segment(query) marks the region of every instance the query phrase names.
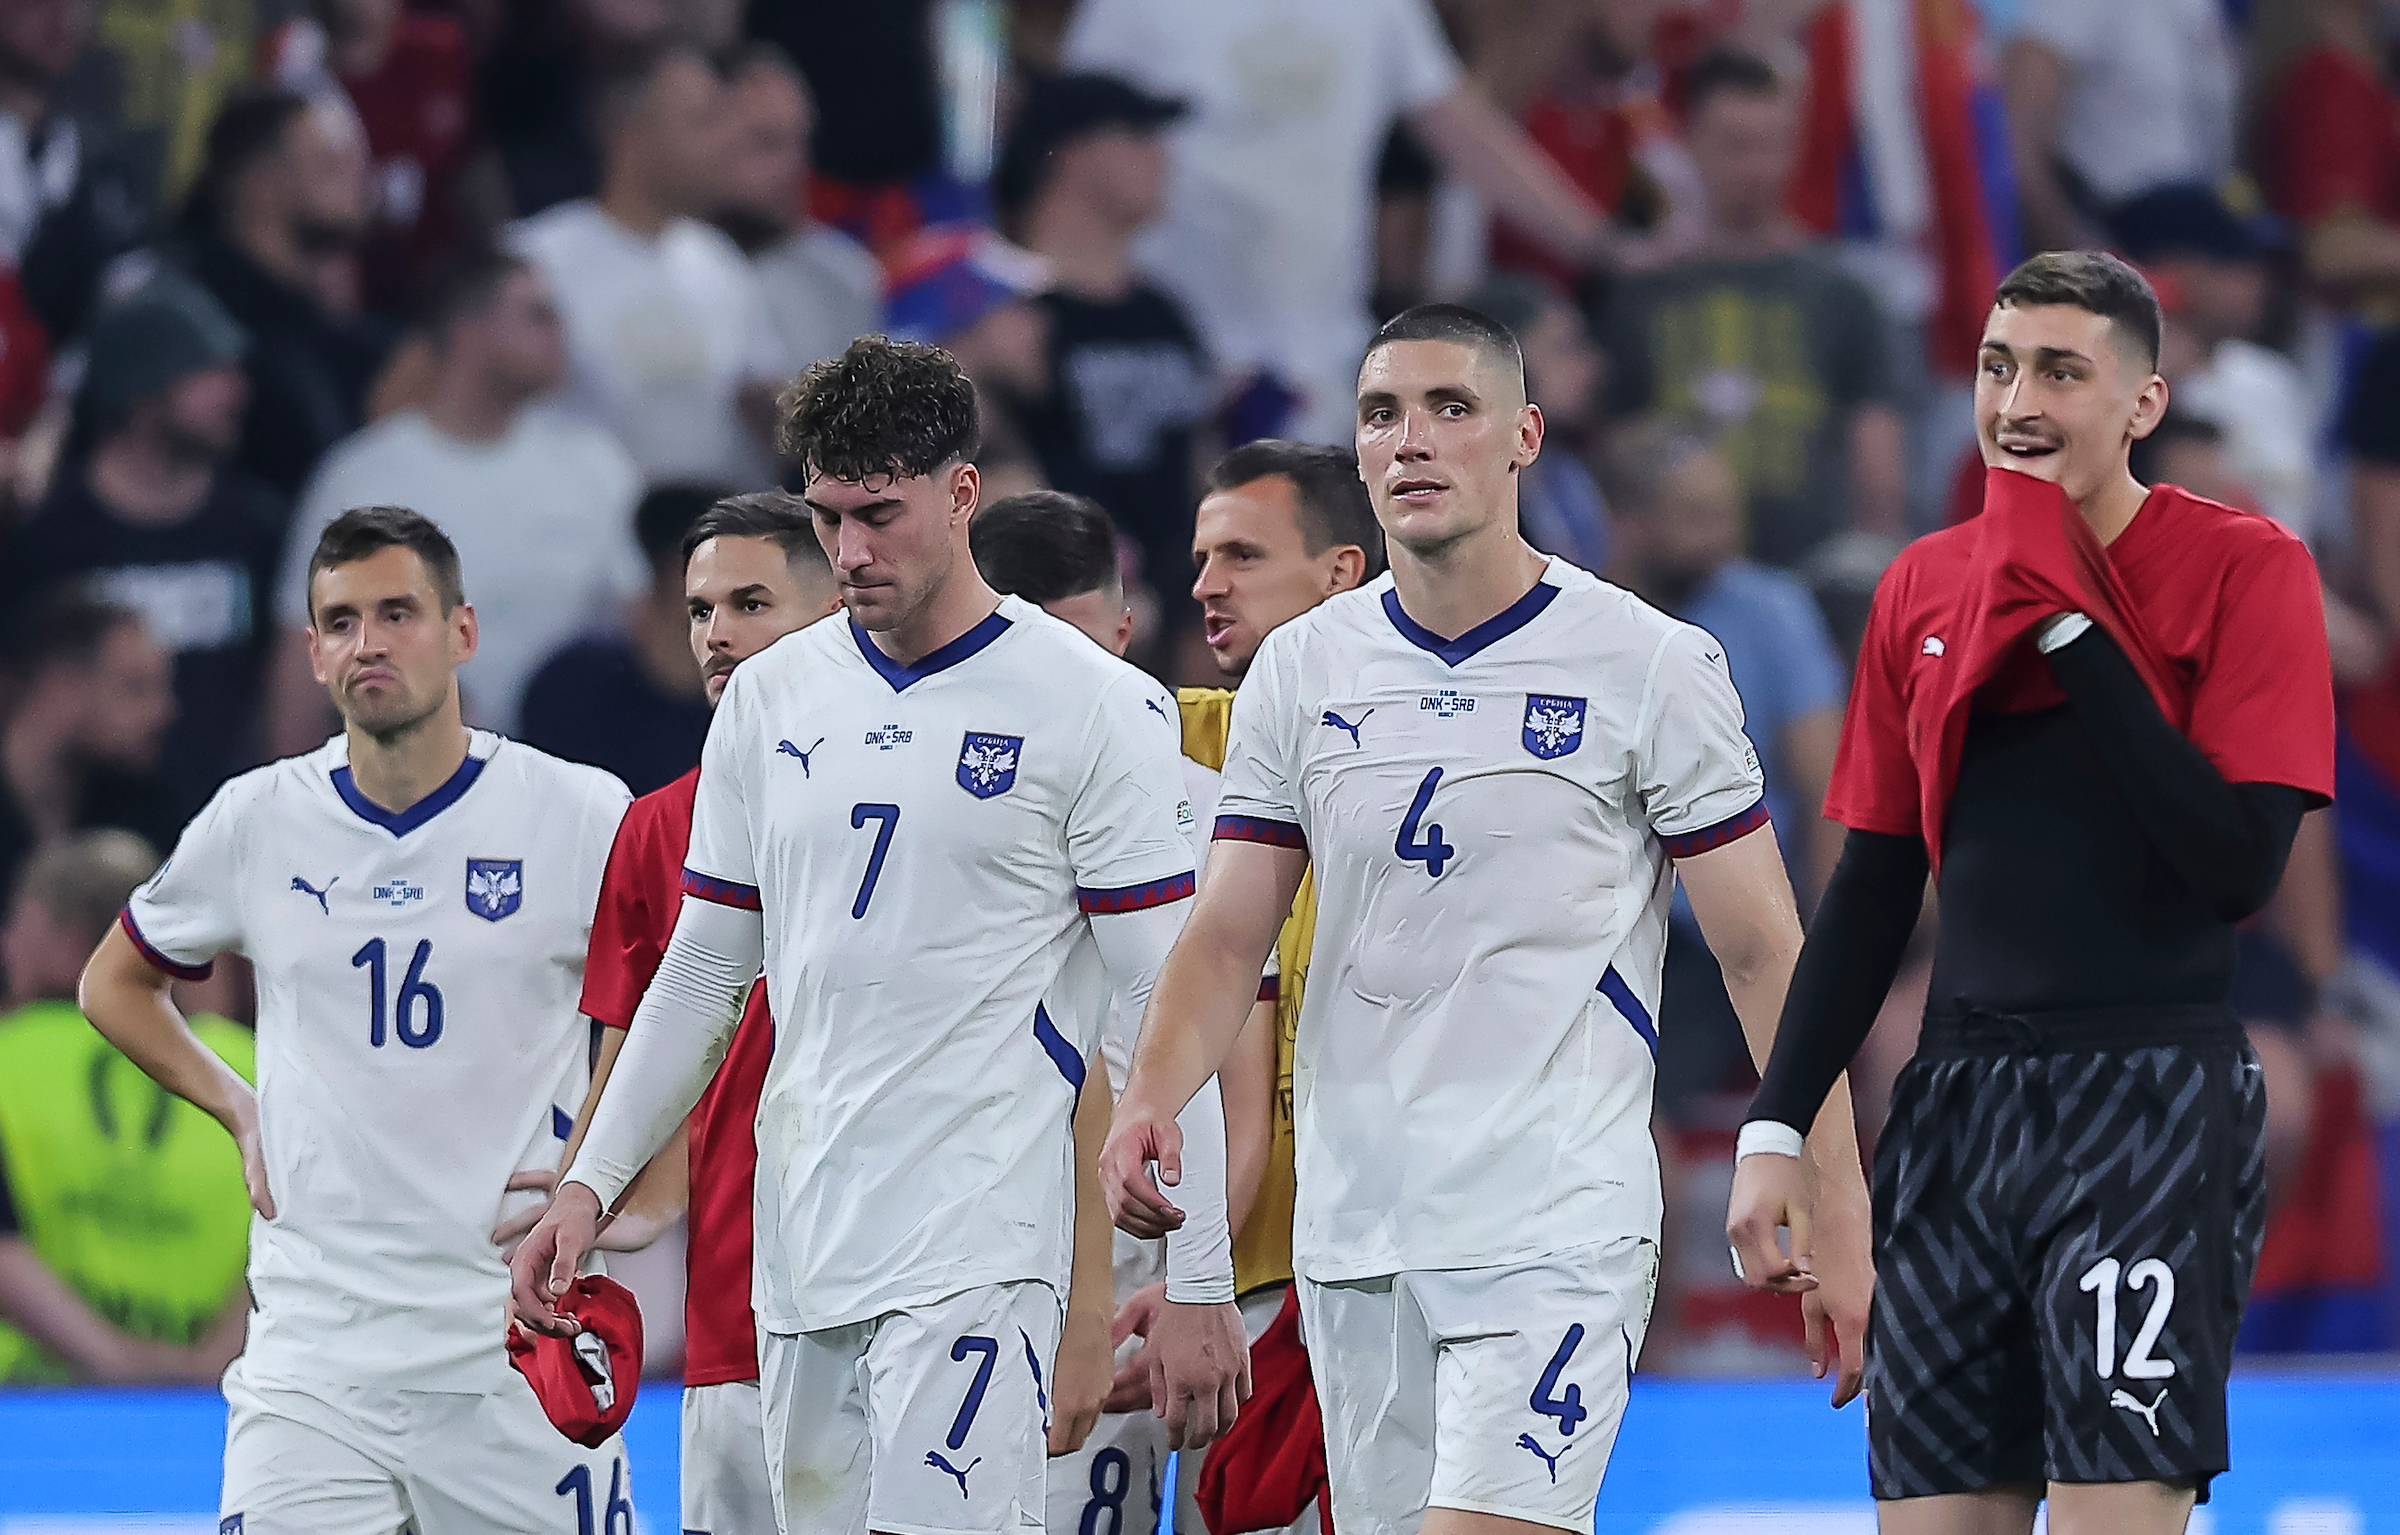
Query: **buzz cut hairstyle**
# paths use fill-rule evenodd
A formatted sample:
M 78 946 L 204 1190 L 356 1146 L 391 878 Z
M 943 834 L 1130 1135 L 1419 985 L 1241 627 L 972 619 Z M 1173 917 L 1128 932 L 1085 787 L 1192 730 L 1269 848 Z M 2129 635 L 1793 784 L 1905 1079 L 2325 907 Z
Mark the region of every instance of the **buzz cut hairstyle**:
M 1115 526 L 1103 508 L 1088 497 L 1045 488 L 1005 498 L 979 510 L 969 523 L 972 556 L 981 574 L 996 592 L 1015 595 L 1037 605 L 1098 592 L 1122 595 L 1123 583 Z
M 1231 491 L 1277 475 L 1288 479 L 1294 487 L 1304 550 L 1313 557 L 1335 546 L 1356 546 L 1366 555 L 1362 584 L 1382 574 L 1387 565 L 1384 538 L 1352 449 L 1277 439 L 1259 439 L 1230 450 L 1211 468 L 1205 485 L 1210 493 Z
M 371 505 L 344 510 L 321 534 L 306 568 L 311 623 L 314 627 L 313 585 L 322 572 L 372 557 L 387 548 L 400 547 L 414 551 L 426 567 L 445 616 L 465 601 L 460 557 L 452 540 L 430 519 L 410 508 L 388 505 Z
M 814 515 L 802 498 L 777 488 L 722 496 L 700 513 L 683 533 L 680 546 L 682 565 L 686 567 L 701 545 L 719 538 L 760 538 L 780 548 L 789 566 L 831 580 L 831 565 L 815 534 Z
M 1520 342 L 1508 327 L 1480 311 L 1456 303 L 1436 302 L 1416 305 L 1387 321 L 1376 333 L 1367 350 L 1369 356 L 1387 346 L 1403 342 L 1444 342 L 1468 347 L 1503 370 L 1514 381 L 1520 394 L 1525 393 L 1525 368 Z
M 937 346 L 871 334 L 856 339 L 839 355 L 812 365 L 779 397 L 779 447 L 798 464 L 803 480 L 823 477 L 859 485 L 876 479 L 905 480 L 928 475 L 955 461 L 971 459 L 981 445 L 975 388 L 950 352 Z
M 2088 250 L 2044 252 L 2022 262 L 2001 282 L 1994 296 L 1994 308 L 2061 306 L 2081 309 L 2109 320 L 2114 331 L 2132 343 L 2145 368 L 2156 369 L 2163 328 L 2161 305 L 2153 288 L 2139 270 L 2111 253 Z

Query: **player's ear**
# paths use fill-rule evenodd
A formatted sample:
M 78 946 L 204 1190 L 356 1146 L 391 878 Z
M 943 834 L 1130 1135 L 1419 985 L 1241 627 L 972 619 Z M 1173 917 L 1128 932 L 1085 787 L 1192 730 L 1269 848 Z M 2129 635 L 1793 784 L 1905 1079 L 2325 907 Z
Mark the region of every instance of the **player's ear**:
M 1512 457 L 1510 469 L 1515 472 L 1531 465 L 1539 456 L 1546 433 L 1546 421 L 1538 405 L 1529 402 L 1518 412 L 1517 427 L 1517 451 Z
M 954 466 L 951 477 L 952 517 L 962 519 L 970 517 L 977 508 L 980 491 L 980 472 L 973 463 L 963 461 Z
M 2127 431 L 2130 439 L 2139 440 L 2148 436 L 2158 425 L 2166 412 L 2170 391 L 2166 379 L 2153 371 L 2136 399 L 2133 415 Z
M 452 641 L 455 664 L 462 665 L 473 658 L 479 646 L 479 622 L 472 604 L 462 600 L 452 610 L 448 618 Z
M 1366 552 L 1357 545 L 1336 545 L 1329 551 L 1331 559 L 1326 569 L 1327 581 L 1325 592 L 1328 596 L 1357 588 L 1363 582 L 1367 566 Z

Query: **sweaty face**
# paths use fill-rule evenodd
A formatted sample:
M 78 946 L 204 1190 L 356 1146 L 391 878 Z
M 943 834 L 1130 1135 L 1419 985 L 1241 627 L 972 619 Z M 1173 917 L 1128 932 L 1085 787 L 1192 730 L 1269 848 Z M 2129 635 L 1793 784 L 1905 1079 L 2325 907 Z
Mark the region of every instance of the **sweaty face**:
M 2109 319 L 2069 304 L 1994 308 L 1988 319 L 1978 360 L 1975 405 L 1979 439 L 1985 464 L 2014 469 L 2061 486 L 2072 499 L 2081 501 L 2125 474 L 2129 444 L 2154 428 L 2166 405 L 2166 385 L 2145 366 L 2149 359 L 2129 356 L 2125 342 Z
M 720 699 L 737 664 L 835 609 L 839 604 L 830 581 L 815 577 L 804 579 L 779 545 L 767 538 L 727 536 L 708 540 L 695 549 L 685 571 L 684 585 L 693 655 L 702 668 L 705 694 L 712 708 Z
M 1321 603 L 1338 588 L 1331 548 L 1313 557 L 1307 551 L 1297 490 L 1291 479 L 1278 473 L 1205 496 L 1196 511 L 1194 551 L 1197 573 L 1191 594 L 1202 606 L 1203 634 L 1219 669 L 1230 677 L 1243 675 L 1267 633 Z
M 1403 341 L 1372 350 L 1360 370 L 1356 445 L 1361 471 L 1377 516 L 1391 542 L 1421 556 L 1431 556 L 1506 519 L 1513 509 L 1512 470 L 1532 462 L 1539 454 L 1543 425 L 1540 411 L 1525 402 L 1520 382 L 1472 346 L 1444 341 Z
M 966 522 L 976 504 L 979 480 L 973 465 L 954 463 L 927 475 L 904 480 L 878 477 L 862 482 L 812 477 L 803 494 L 815 516 L 817 536 L 835 572 L 844 604 L 864 629 L 885 633 L 904 626 L 950 578 L 959 560 Z
M 430 573 L 413 549 L 386 547 L 365 558 L 318 572 L 312 584 L 312 621 L 308 636 L 313 671 L 348 724 L 379 738 L 398 736 L 436 714 L 451 695 L 457 668 L 473 655 L 476 637 L 473 610 L 463 602 L 445 615 Z
M 156 765 L 162 740 L 176 713 L 172 655 L 139 623 L 122 623 L 113 628 L 102 642 L 91 679 L 90 698 L 93 706 L 81 737 L 81 747 L 91 757 L 125 768 L 146 769 Z

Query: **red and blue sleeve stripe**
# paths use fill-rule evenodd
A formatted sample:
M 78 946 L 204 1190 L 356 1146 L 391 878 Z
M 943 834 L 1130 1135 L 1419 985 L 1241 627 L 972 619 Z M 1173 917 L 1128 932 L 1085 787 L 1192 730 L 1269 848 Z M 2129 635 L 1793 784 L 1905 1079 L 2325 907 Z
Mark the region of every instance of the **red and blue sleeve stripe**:
M 1770 819 L 1768 807 L 1763 797 L 1737 815 L 1696 831 L 1660 838 L 1667 857 L 1675 859 L 1689 858 L 1726 845 L 1768 824 Z
M 1170 878 L 1126 887 L 1097 889 L 1078 887 L 1077 898 L 1080 909 L 1087 914 L 1114 914 L 1143 910 L 1190 898 L 1196 890 L 1196 873 L 1188 872 Z
M 1264 1003 L 1280 1002 L 1280 981 L 1278 976 L 1266 976 L 1261 978 L 1256 1001 Z
M 682 870 L 681 888 L 684 894 L 708 902 L 750 911 L 763 910 L 759 888 L 703 874 L 687 867 Z
M 140 931 L 128 905 L 121 910 L 119 921 L 121 928 L 148 964 L 171 977 L 190 982 L 207 980 L 213 972 L 213 960 L 195 966 L 180 963 L 170 958 L 150 943 Z
M 1241 840 L 1305 851 L 1307 845 L 1303 829 L 1296 823 L 1249 816 L 1227 814 L 1218 816 L 1214 822 L 1213 835 L 1214 840 Z

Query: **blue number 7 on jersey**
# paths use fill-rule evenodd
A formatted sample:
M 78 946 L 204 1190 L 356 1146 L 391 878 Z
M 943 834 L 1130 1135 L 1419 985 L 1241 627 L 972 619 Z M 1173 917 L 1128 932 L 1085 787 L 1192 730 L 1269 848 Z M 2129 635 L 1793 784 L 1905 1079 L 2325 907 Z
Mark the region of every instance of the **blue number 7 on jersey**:
M 878 882 L 900 813 L 899 806 L 888 804 L 862 803 L 853 806 L 850 823 L 853 829 L 863 829 L 870 819 L 879 823 L 876 836 L 851 913 L 854 920 L 863 918 Z

